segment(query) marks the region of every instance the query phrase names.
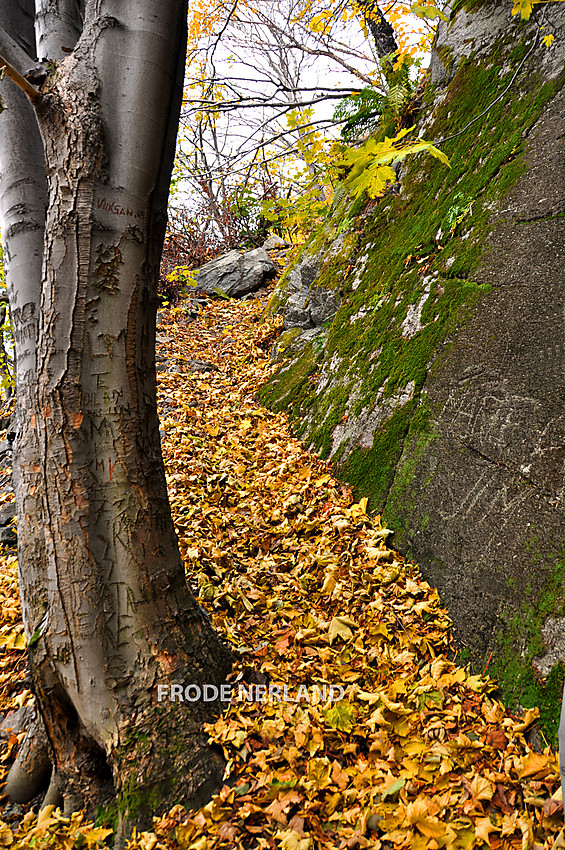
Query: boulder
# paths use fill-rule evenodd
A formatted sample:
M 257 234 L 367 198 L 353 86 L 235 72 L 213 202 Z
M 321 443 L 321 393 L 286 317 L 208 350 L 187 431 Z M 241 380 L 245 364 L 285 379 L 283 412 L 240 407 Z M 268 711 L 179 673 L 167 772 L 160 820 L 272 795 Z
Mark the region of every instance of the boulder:
M 277 235 L 273 234 L 266 239 L 262 246 L 265 251 L 270 251 L 272 250 L 277 251 L 282 250 L 286 250 L 291 247 L 291 243 L 288 242 Z
M 0 724 L 0 739 L 8 740 L 12 735 L 16 735 L 28 729 L 34 719 L 35 713 L 34 706 L 23 706 L 18 709 L 10 711 Z
M 268 280 L 276 276 L 276 266 L 262 247 L 250 251 L 244 252 L 233 250 L 203 265 L 198 271 L 195 278 L 195 287 L 197 291 L 208 294 L 238 298 L 262 288 Z
M 555 736 L 565 663 L 565 365 L 563 271 L 565 264 L 565 153 L 562 136 L 565 119 L 565 3 L 551 5 L 555 40 L 551 51 L 530 49 L 539 23 L 516 20 L 505 0 L 474 4 L 457 1 L 448 23 L 441 22 L 433 54 L 432 75 L 415 135 L 440 142 L 451 162 L 449 170 L 429 157 L 406 158 L 398 191 L 364 203 L 343 197 L 282 279 L 271 299 L 270 309 L 284 313 L 286 330 L 275 351 L 279 367 L 260 394 L 273 409 L 287 411 L 306 444 L 334 462 L 336 470 L 395 532 L 394 546 L 419 564 L 426 579 L 438 588 L 454 622 L 458 649 L 479 674 L 485 669 L 499 680 L 501 694 L 512 708 L 540 706 L 543 734 Z M 328 295 L 319 306 L 320 290 L 334 292 L 334 304 Z M 324 332 L 312 333 L 323 316 Z M 336 253 L 336 232 L 343 244 Z

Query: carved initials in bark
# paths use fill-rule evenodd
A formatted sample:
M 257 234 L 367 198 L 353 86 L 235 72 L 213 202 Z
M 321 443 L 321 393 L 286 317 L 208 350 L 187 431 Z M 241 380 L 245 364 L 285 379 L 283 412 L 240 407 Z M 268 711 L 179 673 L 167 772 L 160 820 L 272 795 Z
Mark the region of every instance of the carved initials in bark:
M 223 765 L 200 731 L 214 706 L 156 703 L 158 683 L 223 683 L 231 655 L 216 637 L 187 588 L 170 514 L 158 430 L 154 360 L 156 285 L 181 92 L 186 5 L 184 0 L 138 0 L 131 2 L 66 0 L 57 7 L 29 0 L 5 0 L 0 11 L 0 54 L 10 53 L 6 31 L 28 51 L 31 64 L 46 55 L 59 63 L 45 82 L 33 109 L 8 80 L 0 85 L 10 108 L 0 120 L 0 226 L 4 242 L 11 307 L 15 317 L 19 435 L 14 458 L 19 532 L 20 583 L 26 631 L 32 642 L 29 666 L 54 768 L 50 799 L 61 793 L 68 811 L 117 798 L 123 834 L 129 824 L 149 822 L 154 811 L 175 802 L 200 803 L 221 780 Z M 22 758 L 12 777 L 12 790 L 23 796 L 28 777 L 32 791 L 34 772 Z M 120 197 L 123 210 L 136 210 L 134 218 L 99 200 Z M 26 155 L 17 147 L 17 137 L 30 139 Z

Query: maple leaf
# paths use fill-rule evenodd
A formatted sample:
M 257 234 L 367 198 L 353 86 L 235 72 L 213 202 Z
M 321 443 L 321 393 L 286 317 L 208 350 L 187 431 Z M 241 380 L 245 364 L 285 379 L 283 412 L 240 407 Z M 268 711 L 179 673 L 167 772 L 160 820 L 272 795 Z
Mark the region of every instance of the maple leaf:
M 292 830 L 288 830 L 290 831 L 278 832 L 275 837 L 281 842 L 281 850 L 308 850 L 313 846 L 309 837 L 302 837 L 299 832 Z
M 14 839 L 13 833 L 6 823 L 0 821 L 0 847 L 9 847 L 13 843 Z
M 491 843 L 489 837 L 492 832 L 498 832 L 500 828 L 493 824 L 489 817 L 484 817 L 475 819 L 475 833 L 477 838 L 481 840 L 490 847 Z
M 487 743 L 493 747 L 498 750 L 503 750 L 507 747 L 508 743 L 508 739 L 502 731 L 497 729 L 493 729 L 488 731 L 487 736 Z
M 522 767 L 518 775 L 520 779 L 527 777 L 534 776 L 538 778 L 542 778 L 552 771 L 552 769 L 549 757 L 538 753 L 532 752 L 523 759 Z
M 514 2 L 511 14 L 513 15 L 520 14 L 522 19 L 527 20 L 529 19 L 532 13 L 534 5 L 537 0 L 514 0 Z
M 331 727 L 335 729 L 350 732 L 355 725 L 356 715 L 355 708 L 348 703 L 340 700 L 336 705 L 324 712 L 325 719 Z
M 357 628 L 357 624 L 350 617 L 344 616 L 336 616 L 332 618 L 328 631 L 328 635 L 330 643 L 333 643 L 338 636 L 347 642 L 353 635 L 352 629 Z

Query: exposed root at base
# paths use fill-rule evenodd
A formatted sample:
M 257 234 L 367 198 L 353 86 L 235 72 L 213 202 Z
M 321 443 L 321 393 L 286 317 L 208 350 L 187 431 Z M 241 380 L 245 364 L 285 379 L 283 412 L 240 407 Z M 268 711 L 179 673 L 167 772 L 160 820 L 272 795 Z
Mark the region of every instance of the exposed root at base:
M 11 802 L 20 804 L 29 802 L 41 792 L 51 791 L 50 779 L 52 771 L 47 739 L 42 720 L 36 715 L 19 749 L 16 760 L 10 769 L 6 784 L 5 791 Z

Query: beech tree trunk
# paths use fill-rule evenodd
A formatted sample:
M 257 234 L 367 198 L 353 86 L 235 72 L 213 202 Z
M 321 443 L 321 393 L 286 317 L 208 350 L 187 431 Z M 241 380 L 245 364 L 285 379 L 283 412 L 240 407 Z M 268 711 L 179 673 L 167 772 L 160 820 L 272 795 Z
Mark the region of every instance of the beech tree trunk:
M 39 721 L 9 779 L 9 789 L 20 799 L 36 792 L 47 753 L 53 767 L 49 801 L 62 797 L 67 811 L 115 801 L 123 832 L 132 824 L 150 823 L 152 814 L 174 803 L 200 804 L 220 782 L 224 766 L 200 729 L 218 706 L 208 703 L 171 703 L 157 700 L 158 684 L 223 683 L 231 658 L 187 588 L 170 513 L 158 430 L 155 366 L 155 323 L 158 271 L 166 220 L 166 205 L 182 91 L 187 0 L 3 0 L 0 9 L 0 53 L 10 65 L 40 87 L 30 99 L 6 77 L 0 85 L 7 109 L 0 117 L 0 223 L 15 336 L 17 380 L 17 436 L 14 458 L 21 596 Z

